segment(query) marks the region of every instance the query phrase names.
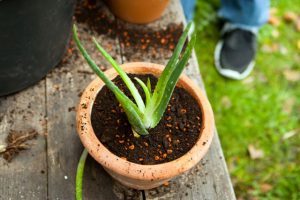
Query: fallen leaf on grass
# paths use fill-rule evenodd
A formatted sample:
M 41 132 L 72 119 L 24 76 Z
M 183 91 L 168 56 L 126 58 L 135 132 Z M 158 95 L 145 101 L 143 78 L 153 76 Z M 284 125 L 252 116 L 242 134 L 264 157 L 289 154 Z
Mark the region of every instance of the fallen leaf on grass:
M 221 105 L 225 106 L 223 107 L 227 109 L 231 107 L 232 105 L 230 98 L 227 96 L 223 96 L 221 99 Z
M 277 43 L 274 43 L 270 44 L 266 44 L 262 45 L 261 50 L 263 51 L 261 52 L 268 53 L 278 52 L 280 48 L 280 45 Z
M 260 185 L 260 187 L 261 191 L 265 193 L 266 192 L 268 192 L 272 190 L 273 188 L 273 186 L 267 183 L 264 183 Z
M 293 82 L 299 81 L 300 79 L 300 72 L 295 70 L 294 70 L 287 69 L 283 71 L 283 74 L 286 80 Z
M 273 26 L 278 27 L 279 26 L 281 22 L 279 18 L 275 16 L 270 16 L 268 20 L 268 23 L 272 25 Z
M 30 148 L 30 145 L 26 143 L 28 141 L 36 138 L 38 134 L 37 131 L 33 130 L 26 133 L 14 131 L 15 130 L 11 130 L 8 135 L 6 139 L 7 145 L 4 151 L 0 153 L 1 155 L 2 153 L 3 158 L 9 162 L 21 151 Z
M 284 112 L 288 114 L 290 114 L 292 110 L 295 103 L 295 99 L 293 98 L 289 98 L 284 101 L 282 109 L 283 111 Z
M 291 11 L 287 11 L 284 15 L 283 17 L 286 22 L 295 22 L 297 18 L 297 14 L 296 13 Z
M 297 18 L 297 20 L 295 22 L 296 29 L 299 33 L 300 31 L 300 18 Z
M 267 83 L 268 81 L 267 77 L 262 73 L 258 73 L 256 78 L 258 82 L 263 83 Z
M 259 159 L 264 157 L 264 153 L 263 150 L 255 148 L 254 145 L 250 144 L 249 146 L 248 144 L 248 150 L 250 157 L 250 158 L 254 160 L 255 159 Z
M 278 52 L 283 55 L 287 55 L 288 53 L 288 49 L 283 45 L 279 43 L 272 43 L 270 44 L 263 44 L 261 47 L 261 51 L 265 53 L 271 53 Z
M 252 76 L 250 76 L 248 77 L 242 81 L 243 84 L 248 85 L 254 82 L 254 77 Z
M 280 34 L 278 30 L 274 29 L 271 34 L 273 38 L 277 38 L 281 35 Z
M 279 45 L 279 52 L 283 55 L 287 55 L 288 53 L 288 49 L 283 45 Z
M 287 132 L 282 136 L 282 140 L 285 140 L 290 138 L 296 135 L 299 131 L 299 129 L 294 129 L 296 130 L 292 130 Z
M 297 47 L 299 51 L 300 49 L 300 40 L 297 41 Z

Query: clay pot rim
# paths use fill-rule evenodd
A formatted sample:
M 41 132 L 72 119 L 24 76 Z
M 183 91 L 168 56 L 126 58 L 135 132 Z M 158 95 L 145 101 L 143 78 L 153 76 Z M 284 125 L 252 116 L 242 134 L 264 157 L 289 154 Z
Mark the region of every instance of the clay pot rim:
M 144 165 L 131 162 L 122 159 L 109 151 L 98 139 L 95 134 L 91 124 L 91 113 L 94 100 L 104 84 L 98 77 L 92 81 L 84 91 L 81 97 L 80 102 L 77 108 L 77 113 L 76 117 L 77 125 L 77 131 L 83 144 L 91 156 L 104 167 L 108 168 L 116 173 L 126 177 L 141 180 L 156 180 L 169 179 L 183 173 L 196 165 L 207 152 L 212 141 L 214 130 L 214 119 L 212 110 L 209 102 L 206 97 L 198 86 L 183 73 L 178 81 L 178 85 L 184 88 L 195 97 L 202 111 L 202 126 L 201 135 L 197 142 L 187 153 L 173 161 L 152 165 Z M 158 76 L 165 66 L 157 64 L 142 62 L 134 62 L 121 65 L 121 66 L 127 73 L 146 74 L 150 73 Z M 108 77 L 112 79 L 118 75 L 116 71 L 112 68 L 105 72 Z

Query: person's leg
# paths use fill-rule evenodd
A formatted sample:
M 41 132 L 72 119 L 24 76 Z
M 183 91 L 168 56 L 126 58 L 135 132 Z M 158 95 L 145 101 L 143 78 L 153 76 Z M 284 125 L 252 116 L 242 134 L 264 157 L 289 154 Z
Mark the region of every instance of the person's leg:
M 186 19 L 188 22 L 192 20 L 193 20 L 195 7 L 195 2 L 197 1 L 193 0 L 181 0 L 181 2 L 184 12 Z
M 259 27 L 267 22 L 269 14 L 269 0 L 221 0 L 221 7 L 219 11 L 219 16 L 228 22 L 237 26 L 239 26 L 242 28 L 256 28 L 258 29 Z
M 269 9 L 269 0 L 222 0 L 219 15 L 221 17 L 226 21 L 222 31 L 222 37 L 217 46 L 215 52 L 215 62 L 217 70 L 224 76 L 234 79 L 242 79 L 249 75 L 254 66 L 254 61 L 256 53 L 256 35 L 260 26 L 267 22 Z

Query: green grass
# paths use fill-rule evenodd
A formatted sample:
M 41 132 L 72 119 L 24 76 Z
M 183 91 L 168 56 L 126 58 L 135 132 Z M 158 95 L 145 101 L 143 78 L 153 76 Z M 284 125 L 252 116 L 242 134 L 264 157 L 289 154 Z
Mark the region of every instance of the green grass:
M 285 22 L 282 17 L 286 11 L 293 11 L 300 14 L 300 5 L 291 0 L 272 1 L 272 6 L 278 9 L 276 16 L 282 21 L 278 28 L 267 24 L 260 30 L 258 53 L 254 70 L 246 80 L 240 81 L 234 81 L 221 77 L 214 68 L 213 55 L 214 49 L 219 37 L 219 28 L 217 16 L 218 1 L 198 1 L 197 10 L 195 15 L 196 27 L 198 34 L 198 42 L 196 49 L 201 72 L 205 84 L 209 99 L 213 107 L 218 131 L 237 197 L 243 199 L 289 199 L 293 200 L 300 199 L 300 81 L 290 81 L 284 75 L 284 71 L 293 70 L 300 74 L 300 51 L 297 47 L 297 42 L 300 38 L 300 32 L 296 31 L 293 25 Z M 264 152 L 264 157 L 259 159 L 251 159 L 247 150 L 250 144 Z M 274 44 L 280 45 L 281 49 L 270 52 L 263 51 L 264 48 Z M 295 130 L 295 135 L 287 139 L 283 139 L 284 134 Z M 280 34 L 277 38 L 272 35 L 276 31 Z

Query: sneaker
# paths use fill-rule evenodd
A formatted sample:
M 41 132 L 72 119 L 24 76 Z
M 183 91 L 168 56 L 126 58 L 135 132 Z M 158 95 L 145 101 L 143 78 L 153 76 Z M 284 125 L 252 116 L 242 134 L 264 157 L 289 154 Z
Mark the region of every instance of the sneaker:
M 215 58 L 215 64 L 216 68 L 220 74 L 228 78 L 239 80 L 243 79 L 249 75 L 253 68 L 255 63 L 256 47 L 256 36 L 253 32 L 237 28 L 231 30 L 223 31 L 222 38 L 218 43 L 216 47 L 214 56 Z

